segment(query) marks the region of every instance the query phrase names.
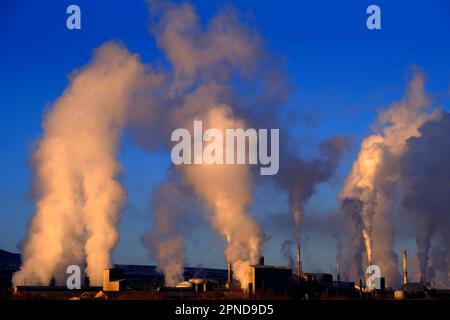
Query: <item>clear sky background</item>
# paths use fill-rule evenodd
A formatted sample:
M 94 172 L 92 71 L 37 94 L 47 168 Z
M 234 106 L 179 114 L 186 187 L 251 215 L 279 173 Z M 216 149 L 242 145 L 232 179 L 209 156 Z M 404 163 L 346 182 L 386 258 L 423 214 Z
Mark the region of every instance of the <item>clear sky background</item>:
M 379 109 L 401 99 L 410 66 L 418 65 L 427 76 L 426 89 L 436 105 L 450 110 L 450 2 L 445 0 L 395 1 L 323 1 L 288 1 L 284 0 L 220 1 L 209 0 L 193 2 L 204 23 L 226 4 L 233 4 L 259 29 L 269 49 L 283 61 L 295 89 L 288 103 L 309 121 L 299 123 L 298 134 L 304 142 L 303 151 L 307 154 L 318 142 L 332 135 L 349 135 L 353 137 L 354 147 L 346 154 L 335 179 L 320 187 L 306 208 L 305 216 L 325 216 L 338 207 L 336 197 L 364 136 L 368 134 Z M 33 211 L 33 199 L 30 194 L 30 172 L 28 163 L 33 145 L 42 134 L 41 123 L 47 109 L 60 95 L 68 83 L 67 74 L 90 61 L 92 51 L 108 39 L 120 40 L 130 51 L 139 53 L 144 63 L 152 63 L 164 59 L 148 29 L 148 8 L 143 0 L 112 1 L 100 0 L 43 1 L 33 0 L 1 0 L 0 8 L 0 248 L 16 252 Z M 119 157 L 124 167 L 124 183 L 128 193 L 128 204 L 119 226 L 121 240 L 114 253 L 114 261 L 119 263 L 154 264 L 138 238 L 151 228 L 151 192 L 162 179 L 171 161 L 166 153 L 151 154 L 125 142 Z M 285 264 L 280 251 L 281 243 L 293 236 L 293 225 L 287 206 L 287 195 L 271 192 L 270 185 L 255 190 L 255 203 L 251 213 L 263 223 L 264 230 L 269 237 L 263 248 L 267 264 Z M 224 267 L 223 240 L 210 232 L 207 223 L 193 226 L 187 249 L 189 265 Z M 335 260 L 333 233 L 304 228 L 304 269 L 329 271 Z M 82 31 L 69 31 L 66 27 L 66 7 L 71 4 L 80 5 L 82 12 Z M 369 31 L 366 27 L 366 9 L 369 4 L 380 5 L 382 13 L 382 30 Z M 404 235 L 403 242 L 414 248 L 411 238 Z

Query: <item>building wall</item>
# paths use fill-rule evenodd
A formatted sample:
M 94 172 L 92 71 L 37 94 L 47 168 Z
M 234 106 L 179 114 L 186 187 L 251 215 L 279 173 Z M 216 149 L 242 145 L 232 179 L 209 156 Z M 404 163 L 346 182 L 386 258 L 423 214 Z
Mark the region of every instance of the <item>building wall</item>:
M 123 273 L 121 269 L 113 268 L 115 269 L 110 269 L 104 270 L 103 275 L 103 291 L 118 291 L 125 290 L 126 288 L 126 280 L 122 277 L 124 277 Z
M 249 290 L 251 294 L 255 294 L 257 295 L 273 293 L 278 294 L 289 294 L 291 287 L 292 275 L 292 271 L 288 268 L 281 267 L 259 266 L 249 266 Z

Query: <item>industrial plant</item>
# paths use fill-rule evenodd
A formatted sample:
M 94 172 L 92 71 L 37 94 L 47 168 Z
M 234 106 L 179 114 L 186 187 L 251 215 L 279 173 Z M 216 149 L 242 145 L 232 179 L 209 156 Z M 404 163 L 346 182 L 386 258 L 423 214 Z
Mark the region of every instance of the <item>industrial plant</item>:
M 54 279 L 46 286 L 39 286 L 23 284 L 14 287 L 11 280 L 13 275 L 20 267 L 20 255 L 1 250 L 0 273 L 0 281 L 2 298 L 17 300 L 30 299 L 75 300 L 168 300 L 224 300 L 228 299 L 239 300 L 275 299 L 302 300 L 367 300 L 450 299 L 450 290 L 438 289 L 428 283 L 420 282 L 408 282 L 407 251 L 403 250 L 403 284 L 398 288 L 386 287 L 384 277 L 375 279 L 376 287 L 371 287 L 366 283 L 367 275 L 353 281 L 342 281 L 337 267 L 335 274 L 329 273 L 313 273 L 302 270 L 300 246 L 298 246 L 295 270 L 285 266 L 274 266 L 265 264 L 265 258 L 261 257 L 258 264 L 248 266 L 248 287 L 243 289 L 238 280 L 234 279 L 231 264 L 228 263 L 227 269 L 220 269 L 185 267 L 183 276 L 185 280 L 174 286 L 165 286 L 164 276 L 156 266 L 118 265 L 103 271 L 103 281 L 101 286 L 91 286 L 86 276 L 81 288 L 70 290 L 65 286 L 55 285 Z
M 63 1 L 9 1 L 2 7 L 2 86 L 0 117 L 2 130 L 0 236 L 0 264 L 0 301 L 13 306 L 36 300 L 65 301 L 59 305 L 78 304 L 114 305 L 117 300 L 143 300 L 149 316 L 149 304 L 161 304 L 204 303 L 230 305 L 272 304 L 314 304 L 318 301 L 358 301 L 404 305 L 406 301 L 450 301 L 450 29 L 450 2 L 432 1 L 411 5 L 392 1 L 366 6 L 363 1 L 244 1 L 134 0 L 130 1 L 80 1 L 65 8 Z M 360 315 L 343 304 L 348 317 Z M 281 307 L 272 312 L 280 318 Z

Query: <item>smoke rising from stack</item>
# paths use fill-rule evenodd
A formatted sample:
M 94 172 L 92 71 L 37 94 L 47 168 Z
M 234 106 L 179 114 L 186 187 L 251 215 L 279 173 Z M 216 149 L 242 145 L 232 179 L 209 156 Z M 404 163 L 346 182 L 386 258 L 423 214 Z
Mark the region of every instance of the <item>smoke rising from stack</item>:
M 189 4 L 175 4 L 150 1 L 150 6 L 155 24 L 151 29 L 159 45 L 172 65 L 173 73 L 166 76 L 169 80 L 165 87 L 170 94 L 169 100 L 159 102 L 157 108 L 166 120 L 158 119 L 157 123 L 166 123 L 166 127 L 159 130 L 168 136 L 174 128 L 190 128 L 194 119 L 215 124 L 224 129 L 222 123 L 245 128 L 245 126 L 271 128 L 279 127 L 278 110 L 287 97 L 287 85 L 283 73 L 264 49 L 261 37 L 250 27 L 241 23 L 237 14 L 233 9 L 227 8 L 222 11 L 207 24 L 206 28 L 202 28 L 194 9 Z M 247 282 L 245 267 L 248 263 L 256 263 L 259 255 L 259 247 L 263 237 L 260 226 L 245 214 L 250 204 L 253 183 L 250 168 L 240 165 L 235 168 L 231 166 L 197 166 L 182 166 L 178 170 L 193 187 L 198 195 L 213 213 L 212 224 L 227 240 L 226 256 L 236 261 L 246 261 L 242 267 L 232 264 L 235 275 L 243 284 Z M 282 189 L 289 193 L 291 209 L 296 220 L 297 238 L 300 238 L 301 217 L 304 205 L 314 192 L 317 184 L 326 181 L 333 175 L 341 155 L 348 147 L 348 139 L 343 137 L 332 138 L 321 145 L 319 159 L 305 161 L 297 156 L 298 146 L 286 133 L 281 149 L 281 171 L 276 177 Z M 236 75 L 241 81 L 251 83 L 255 87 L 254 91 L 247 91 L 244 98 L 239 96 L 239 89 L 231 78 Z M 220 223 L 226 217 L 232 219 L 241 218 L 250 240 L 241 240 L 241 233 L 236 230 L 235 221 Z M 232 190 L 220 191 L 208 189 L 221 189 L 220 185 L 226 188 L 237 188 L 240 192 L 232 195 Z M 144 139 L 140 142 L 154 148 L 154 140 Z M 210 176 L 218 182 L 206 181 L 205 176 Z M 233 197 L 237 197 L 235 203 L 231 205 L 225 202 L 233 202 Z M 153 135 L 140 133 L 139 137 Z M 141 121 L 146 117 L 138 117 L 137 122 Z M 138 122 L 137 127 L 143 128 Z
M 353 233 L 353 241 L 350 241 L 354 265 L 374 263 L 379 265 L 388 282 L 393 285 L 399 283 L 397 256 L 394 251 L 394 233 L 392 225 L 392 211 L 400 181 L 399 170 L 404 164 L 400 160 L 405 151 L 406 142 L 410 138 L 420 136 L 419 127 L 426 121 L 436 117 L 436 112 L 430 114 L 426 113 L 429 102 L 424 92 L 424 76 L 419 71 L 415 71 L 408 85 L 404 99 L 400 102 L 394 104 L 380 113 L 376 129 L 374 134 L 364 139 L 357 159 L 354 163 L 350 173 L 347 177 L 340 195 L 343 210 L 348 220 Z M 364 263 L 360 244 L 364 243 L 366 258 Z M 359 270 L 364 267 L 355 266 L 354 270 Z M 359 277 L 359 274 L 352 274 L 353 277 Z
M 126 125 L 134 142 L 151 151 L 159 148 L 170 149 L 170 134 L 175 128 L 190 128 L 194 120 L 203 120 L 208 126 L 222 131 L 226 128 L 280 128 L 279 107 L 286 101 L 288 92 L 284 73 L 264 47 L 261 37 L 251 27 L 241 22 L 238 14 L 231 8 L 222 9 L 204 28 L 191 4 L 149 1 L 152 26 L 150 30 L 171 66 L 167 70 L 153 69 L 140 63 L 137 58 L 115 44 L 107 44 L 97 51 L 94 61 L 76 74 L 68 88 L 49 113 L 44 125 L 44 136 L 34 156 L 38 194 L 37 207 L 24 248 L 24 261 L 20 272 L 15 275 L 15 284 L 21 282 L 46 284 L 68 264 L 87 262 L 87 272 L 93 285 L 101 283 L 101 271 L 111 265 L 110 252 L 119 239 L 116 229 L 118 214 L 125 201 L 125 192 L 117 179 L 120 169 L 116 156 L 121 131 Z M 185 212 L 181 207 L 187 193 L 194 192 L 208 210 L 207 217 L 213 227 L 227 242 L 225 257 L 233 266 L 234 276 L 246 288 L 248 264 L 257 263 L 264 234 L 258 222 L 248 214 L 255 182 L 251 168 L 246 165 L 196 165 L 171 168 L 178 177 L 162 183 L 153 196 L 154 223 L 149 234 L 141 238 L 156 258 L 169 286 L 182 279 L 185 251 L 183 236 L 176 222 Z M 289 192 L 290 204 L 296 223 L 298 240 L 304 206 L 315 191 L 316 185 L 332 177 L 341 155 L 348 147 L 348 139 L 341 137 L 332 138 L 321 144 L 319 158 L 307 161 L 298 156 L 298 145 L 286 134 L 281 150 L 281 168 L 277 179 L 282 190 Z M 240 92 L 242 84 L 246 84 L 246 93 Z
M 117 179 L 121 169 L 116 157 L 120 135 L 125 122 L 133 93 L 143 75 L 143 67 L 136 55 L 131 55 L 122 47 L 113 43 L 107 43 L 95 51 L 93 61 L 87 66 L 71 75 L 69 86 L 48 112 L 43 125 L 44 134 L 33 154 L 32 163 L 37 201 L 35 214 L 30 224 L 27 237 L 22 252 L 23 259 L 21 268 L 14 276 L 13 282 L 17 285 L 25 283 L 47 285 L 53 276 L 60 283 L 68 265 L 73 264 L 83 265 L 86 261 L 86 270 L 92 284 L 97 285 L 101 283 L 103 269 L 111 266 L 110 253 L 119 238 L 115 225 L 119 218 L 118 213 L 124 204 L 126 196 L 124 189 Z
M 311 160 L 305 160 L 296 155 L 297 150 L 291 146 L 295 145 L 293 137 L 285 137 L 288 142 L 283 144 L 281 148 L 281 153 L 288 156 L 282 157 L 281 161 L 280 172 L 278 176 L 278 182 L 282 189 L 287 191 L 288 195 L 289 207 L 294 219 L 295 225 L 295 239 L 299 249 L 301 245 L 301 229 L 303 217 L 304 207 L 315 192 L 318 185 L 331 179 L 334 175 L 343 153 L 350 148 L 350 141 L 349 137 L 333 137 L 321 143 L 319 156 Z M 296 261 L 296 267 L 292 269 L 296 274 L 300 274 L 301 265 L 301 261 Z
M 401 201 L 401 205 L 404 211 L 404 215 L 413 221 L 415 228 L 416 241 L 420 272 L 420 278 L 425 281 L 432 280 L 436 275 L 448 280 L 450 269 L 450 237 L 448 231 L 450 227 L 450 217 L 449 213 L 450 203 L 449 197 L 450 191 L 450 166 L 448 160 L 450 156 L 450 114 L 436 108 L 434 117 L 429 119 L 418 129 L 419 134 L 407 140 L 406 150 L 401 159 L 402 166 L 400 172 L 404 195 Z
M 158 186 L 153 195 L 153 211 L 154 218 L 152 230 L 141 238 L 143 245 L 150 248 L 158 263 L 159 271 L 163 273 L 165 277 L 165 284 L 168 286 L 175 286 L 184 280 L 185 250 L 183 242 L 183 233 L 185 218 L 182 216 L 189 213 L 187 209 L 192 202 L 189 192 L 179 179 L 172 176 Z
M 283 242 L 281 248 L 281 253 L 284 259 L 285 258 L 287 261 L 289 266 L 293 273 L 296 271 L 296 267 L 294 258 L 292 254 L 292 249 L 293 245 L 292 241 L 288 240 L 287 240 Z
M 163 85 L 163 90 L 169 92 L 169 96 L 152 102 L 151 108 L 160 110 L 164 121 L 150 119 L 151 123 L 158 122 L 166 125 L 158 131 L 163 133 L 162 141 L 169 142 L 170 132 L 176 128 L 192 128 L 193 120 L 203 120 L 204 128 L 216 128 L 224 133 L 225 128 L 245 128 L 245 121 L 237 119 L 233 109 L 243 107 L 237 103 L 229 104 L 233 99 L 233 86 L 230 80 L 231 74 L 248 74 L 260 56 L 260 38 L 239 22 L 236 13 L 230 9 L 224 10 L 211 20 L 205 30 L 201 27 L 192 5 L 150 1 L 151 12 L 157 23 L 150 29 L 172 66 L 173 72 L 164 76 L 167 80 Z M 247 287 L 248 277 L 248 264 L 258 262 L 260 246 L 264 236 L 258 223 L 247 214 L 252 197 L 252 185 L 250 167 L 242 165 L 204 165 L 183 165 L 173 168 L 192 189 L 208 210 L 207 218 L 215 230 L 219 232 L 227 242 L 225 253 L 226 259 L 232 263 L 234 277 L 240 281 L 243 287 Z M 138 131 L 138 139 L 143 136 L 151 136 L 147 133 L 156 129 L 143 126 L 145 117 L 137 117 L 134 125 Z M 149 237 L 156 240 L 149 245 L 158 247 L 160 225 L 156 222 Z M 164 261 L 165 265 L 177 264 L 180 260 L 178 255 L 170 255 L 169 259 Z M 137 140 L 150 148 L 155 147 L 154 142 L 145 139 Z M 178 194 L 170 194 L 171 200 L 177 201 Z M 174 232 L 172 228 L 167 228 L 167 236 Z M 162 269 L 167 277 L 167 267 Z M 157 262 L 161 264 L 161 256 Z M 155 213 L 160 217 L 164 214 Z
M 202 198 L 212 214 L 209 218 L 213 226 L 227 241 L 227 246 L 225 250 L 225 254 L 227 261 L 231 262 L 235 279 L 239 280 L 243 288 L 247 288 L 248 280 L 248 265 L 257 263 L 260 255 L 260 246 L 264 238 L 260 225 L 248 215 L 248 209 L 252 199 L 252 184 L 249 165 L 233 165 L 205 164 L 203 165 L 186 165 L 179 167 L 185 178 L 193 187 L 197 195 Z M 203 122 L 209 128 L 215 128 L 225 134 L 225 128 L 245 128 L 245 124 L 241 121 L 232 118 L 230 109 L 225 107 L 217 107 L 210 110 Z M 226 155 L 225 147 L 222 154 Z
M 292 155 L 295 151 L 289 152 L 288 148 L 283 149 L 289 156 L 281 161 L 280 183 L 288 192 L 290 209 L 293 215 L 295 223 L 296 239 L 297 243 L 300 243 L 301 237 L 301 223 L 305 204 L 311 198 L 319 184 L 327 181 L 333 177 L 342 155 L 350 146 L 350 142 L 348 137 L 333 137 L 320 144 L 320 154 L 316 159 L 308 160 L 304 160 L 297 156 Z

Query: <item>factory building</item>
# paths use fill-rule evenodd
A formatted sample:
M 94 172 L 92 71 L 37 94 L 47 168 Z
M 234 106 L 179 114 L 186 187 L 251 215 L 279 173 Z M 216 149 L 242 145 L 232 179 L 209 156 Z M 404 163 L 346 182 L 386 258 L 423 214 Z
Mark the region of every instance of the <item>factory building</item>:
M 20 255 L 8 252 L 0 249 L 0 291 L 8 289 L 12 287 L 12 277 L 14 272 L 18 271 L 21 263 L 21 259 Z
M 103 291 L 106 292 L 116 291 L 121 291 L 126 289 L 126 280 L 122 269 L 118 268 L 113 268 L 111 269 L 107 269 L 103 271 Z
M 330 285 L 333 281 L 333 277 L 332 274 L 328 273 L 303 273 L 303 279 L 306 281 L 315 281 L 319 283 L 321 285 L 326 286 Z
M 164 276 L 157 270 L 156 266 L 150 266 L 128 265 L 115 265 L 115 268 L 120 268 L 123 272 L 124 276 L 127 280 L 127 287 L 133 290 L 149 290 L 158 288 L 164 284 Z
M 256 265 L 249 265 L 249 285 L 248 290 L 250 295 L 277 294 L 288 295 L 290 292 L 292 281 L 292 271 L 289 267 L 266 266 L 262 258 L 260 264 Z
M 159 288 L 164 286 L 164 278 L 163 274 L 159 272 L 156 266 L 126 265 L 115 265 L 115 267 L 123 270 L 124 276 L 127 280 L 127 287 L 133 290 L 150 290 Z M 219 286 L 225 286 L 227 279 L 227 270 L 207 268 L 185 267 L 184 270 L 183 279 L 193 279 L 197 278 L 208 279 L 208 286 L 212 285 Z

